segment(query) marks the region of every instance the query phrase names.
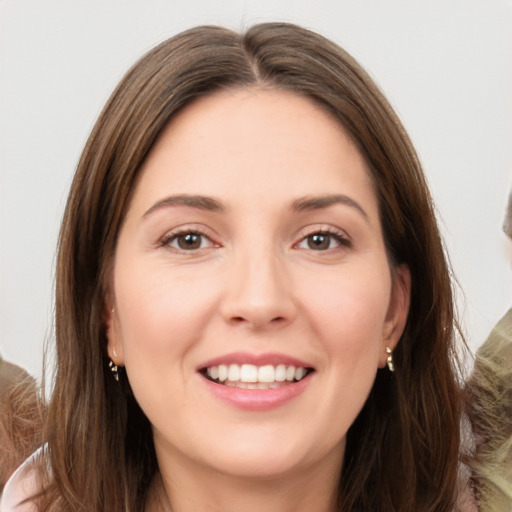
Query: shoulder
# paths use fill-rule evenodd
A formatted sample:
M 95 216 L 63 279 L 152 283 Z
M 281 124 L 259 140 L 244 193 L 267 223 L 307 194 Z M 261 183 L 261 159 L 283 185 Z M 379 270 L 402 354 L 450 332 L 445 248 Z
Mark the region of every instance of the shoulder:
M 5 486 L 3 492 L 0 502 L 0 512 L 36 512 L 39 510 L 32 501 L 25 501 L 42 491 L 40 463 L 43 456 L 43 450 L 39 449 L 20 466 L 11 477 Z

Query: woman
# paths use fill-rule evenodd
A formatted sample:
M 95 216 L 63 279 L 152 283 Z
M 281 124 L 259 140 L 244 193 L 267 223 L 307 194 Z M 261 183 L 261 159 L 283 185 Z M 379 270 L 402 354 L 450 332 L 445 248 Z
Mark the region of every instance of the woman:
M 342 511 L 455 510 L 458 474 L 460 397 L 454 346 L 454 321 L 451 283 L 430 197 L 416 154 L 396 115 L 371 79 L 351 57 L 333 43 L 305 29 L 285 24 L 262 24 L 240 35 L 218 27 L 199 27 L 176 36 L 152 50 L 128 72 L 105 107 L 84 150 L 72 186 L 61 231 L 57 271 L 56 307 L 57 375 L 49 409 L 47 446 L 39 459 L 39 477 L 21 470 L 10 489 L 31 484 L 42 491 L 30 510 L 289 510 Z

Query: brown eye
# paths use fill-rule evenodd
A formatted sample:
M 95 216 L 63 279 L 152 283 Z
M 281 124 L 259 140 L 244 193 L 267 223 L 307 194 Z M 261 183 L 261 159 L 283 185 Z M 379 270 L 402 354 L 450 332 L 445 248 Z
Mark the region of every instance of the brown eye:
M 350 247 L 351 245 L 349 240 L 340 234 L 327 231 L 321 231 L 309 234 L 302 239 L 297 246 L 298 248 L 316 251 L 325 251 L 337 248 L 341 246 Z
M 201 235 L 193 233 L 186 233 L 188 234 L 181 235 L 177 237 L 177 241 L 180 248 L 187 250 L 194 249 L 198 249 L 201 245 Z
M 306 238 L 307 242 L 308 248 L 315 250 L 325 250 L 330 248 L 331 244 L 331 235 L 323 233 L 317 233 L 310 235 Z
M 208 238 L 201 234 L 193 232 L 187 232 L 185 233 L 177 234 L 173 236 L 168 240 L 167 244 L 170 246 L 180 250 L 188 251 L 195 250 L 203 248 L 208 245 Z

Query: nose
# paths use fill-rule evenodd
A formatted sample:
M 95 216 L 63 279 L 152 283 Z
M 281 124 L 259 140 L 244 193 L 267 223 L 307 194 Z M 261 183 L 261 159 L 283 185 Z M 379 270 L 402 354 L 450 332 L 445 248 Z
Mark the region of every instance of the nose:
M 297 309 L 293 294 L 293 285 L 285 264 L 279 256 L 268 252 L 264 255 L 259 251 L 250 255 L 242 255 L 233 262 L 229 272 L 221 309 L 224 320 L 229 323 L 243 325 L 255 330 L 263 330 L 279 328 L 289 324 L 293 321 L 297 313 Z

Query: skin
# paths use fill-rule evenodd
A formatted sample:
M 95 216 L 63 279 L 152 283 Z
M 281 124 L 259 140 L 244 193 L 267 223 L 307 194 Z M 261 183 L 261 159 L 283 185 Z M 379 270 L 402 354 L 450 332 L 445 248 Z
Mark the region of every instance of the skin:
M 272 511 L 331 511 L 344 452 L 346 433 L 366 400 L 379 367 L 386 365 L 386 346 L 394 348 L 404 328 L 409 305 L 410 276 L 407 267 L 390 268 L 383 239 L 376 196 L 363 158 L 336 120 L 309 99 L 287 92 L 274 90 L 248 89 L 224 91 L 196 101 L 173 118 L 146 159 L 118 239 L 110 293 L 105 303 L 110 356 L 117 365 L 124 365 L 136 398 L 152 424 L 160 474 L 153 484 L 149 509 L 239 511 L 260 511 L 272 506 Z M 302 393 L 281 405 L 267 410 L 245 410 L 214 397 L 198 369 L 207 360 L 240 351 L 251 354 L 277 353 L 306 361 L 313 370 Z M 215 210 L 166 199 L 178 195 L 212 197 L 220 208 Z M 186 232 L 200 234 L 198 248 L 181 249 Z M 311 198 L 344 197 L 328 205 Z M 313 234 L 320 234 L 320 246 L 314 244 Z

